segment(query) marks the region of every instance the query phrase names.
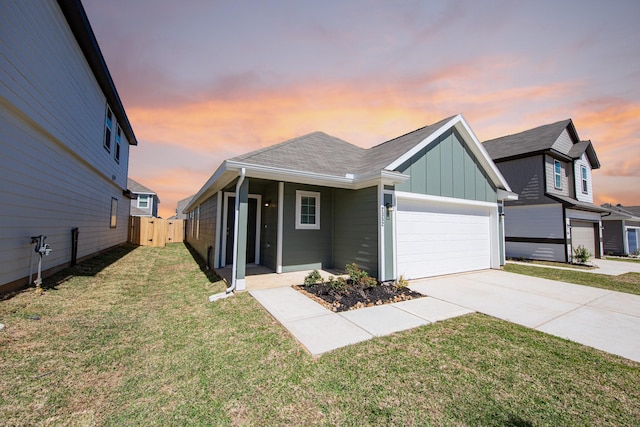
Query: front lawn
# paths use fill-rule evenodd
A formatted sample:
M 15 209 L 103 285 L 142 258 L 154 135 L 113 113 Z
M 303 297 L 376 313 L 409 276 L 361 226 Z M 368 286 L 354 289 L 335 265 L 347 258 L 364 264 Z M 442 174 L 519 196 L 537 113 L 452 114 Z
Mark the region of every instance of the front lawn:
M 539 267 L 508 263 L 504 267 L 505 271 L 554 280 L 606 289 L 640 295 L 640 273 L 628 273 L 615 276 L 605 275 L 594 273 Z
M 59 283 L 39 297 L 32 289 L 0 302 L 0 322 L 7 325 L 0 333 L 0 419 L 4 425 L 380 425 L 638 425 L 640 420 L 640 365 L 622 358 L 480 314 L 465 316 L 343 348 L 313 359 L 247 292 L 210 304 L 206 297 L 225 288 L 222 282 L 210 281 L 183 244 L 172 244 L 164 248 L 124 247 L 56 276 Z

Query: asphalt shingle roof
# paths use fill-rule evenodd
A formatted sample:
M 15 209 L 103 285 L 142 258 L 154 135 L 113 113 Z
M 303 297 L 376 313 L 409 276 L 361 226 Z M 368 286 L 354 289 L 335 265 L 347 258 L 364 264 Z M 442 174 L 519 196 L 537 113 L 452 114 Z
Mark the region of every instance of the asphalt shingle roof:
M 343 176 L 347 173 L 353 173 L 353 165 L 359 163 L 364 150 L 345 141 L 322 132 L 314 132 L 281 143 L 235 157 L 229 160 L 263 166 L 267 166 L 285 169 L 339 176 Z
M 127 189 L 131 191 L 132 193 L 137 194 L 150 194 L 157 195 L 157 193 L 134 180 L 130 178 L 128 178 L 127 183 Z
M 486 141 L 482 144 L 493 160 L 497 160 L 550 149 L 565 128 L 572 123 L 570 119 L 566 119 L 555 123 L 544 125 L 518 133 Z
M 381 171 L 395 160 L 438 130 L 455 116 L 452 116 L 436 123 L 416 130 L 368 149 L 364 149 L 322 132 L 315 132 L 268 147 L 235 157 L 230 160 L 249 164 L 337 176 L 344 176 L 348 174 L 357 174 L 376 173 Z

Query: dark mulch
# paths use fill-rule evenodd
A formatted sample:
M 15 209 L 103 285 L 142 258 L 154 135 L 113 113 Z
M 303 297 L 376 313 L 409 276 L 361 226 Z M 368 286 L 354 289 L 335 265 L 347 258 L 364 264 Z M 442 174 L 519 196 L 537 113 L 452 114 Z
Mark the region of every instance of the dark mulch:
M 364 287 L 361 285 L 356 285 L 349 281 L 345 290 L 339 290 L 326 283 L 311 285 L 304 285 L 294 286 L 294 288 L 309 296 L 326 307 L 335 312 L 339 312 L 385 304 L 404 301 L 422 297 L 423 295 L 406 287 L 398 287 L 393 284 L 383 283 L 370 287 Z

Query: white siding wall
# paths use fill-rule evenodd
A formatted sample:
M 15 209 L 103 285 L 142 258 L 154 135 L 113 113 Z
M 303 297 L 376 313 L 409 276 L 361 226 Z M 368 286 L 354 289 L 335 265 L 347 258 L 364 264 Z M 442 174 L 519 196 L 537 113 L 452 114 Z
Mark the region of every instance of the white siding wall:
M 573 141 L 568 132 L 566 128 L 554 143 L 551 148 L 559 152 L 567 154 L 573 146 Z
M 575 166 L 574 170 L 576 187 L 576 197 L 578 201 L 593 203 L 593 195 L 592 176 L 592 172 L 590 164 L 587 158 L 586 154 L 583 154 L 579 160 L 575 161 Z M 582 177 L 581 172 L 582 166 L 585 166 L 587 171 L 587 193 L 583 193 L 582 188 Z
M 3 0 L 0 4 L 0 133 L 0 145 L 3 149 L 0 164 L 0 285 L 29 276 L 29 259 L 34 248 L 30 243 L 30 236 L 45 234 L 54 252 L 43 260 L 43 270 L 69 262 L 71 255 L 71 228 L 79 227 L 78 258 L 127 241 L 129 202 L 121 192 L 126 188 L 129 146 L 123 134 L 119 165 L 103 147 L 105 99 L 55 1 L 30 2 Z M 117 228 L 110 228 L 111 197 L 118 199 Z
M 559 238 L 564 239 L 564 224 L 561 204 L 546 204 L 544 205 L 536 205 L 505 207 L 505 214 L 504 218 L 505 228 L 505 236 L 510 237 L 533 238 Z

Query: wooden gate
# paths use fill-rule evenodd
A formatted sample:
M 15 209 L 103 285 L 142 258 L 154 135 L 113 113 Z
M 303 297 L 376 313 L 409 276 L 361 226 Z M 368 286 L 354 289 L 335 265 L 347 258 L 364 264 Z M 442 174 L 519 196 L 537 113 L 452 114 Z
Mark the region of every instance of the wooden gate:
M 144 246 L 156 246 L 160 247 L 164 246 L 168 243 L 176 243 L 183 242 L 184 234 L 185 220 L 164 219 L 147 217 L 131 216 L 129 222 L 128 241 L 134 244 Z

